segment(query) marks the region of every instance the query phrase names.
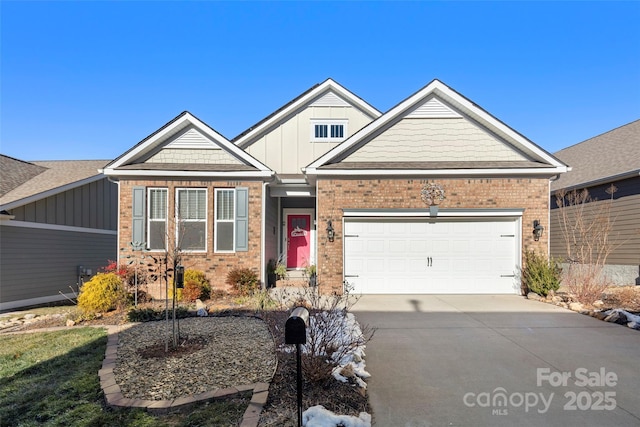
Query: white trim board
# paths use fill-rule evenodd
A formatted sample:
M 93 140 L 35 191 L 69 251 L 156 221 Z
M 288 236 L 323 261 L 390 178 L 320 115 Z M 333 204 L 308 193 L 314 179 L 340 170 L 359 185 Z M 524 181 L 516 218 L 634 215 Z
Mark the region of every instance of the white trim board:
M 525 209 L 439 209 L 436 218 L 443 217 L 453 218 L 458 217 L 470 218 L 479 217 L 487 218 L 504 217 L 522 217 Z M 424 209 L 343 209 L 343 217 L 347 218 L 356 217 L 370 217 L 374 218 L 385 217 L 430 217 L 430 213 L 428 207 Z
M 117 230 L 110 230 L 70 226 L 49 224 L 10 220 L 12 221 L 3 221 L 0 226 L 8 226 L 25 228 L 42 229 L 58 231 L 79 232 L 84 233 L 101 234 L 117 236 Z
M 232 155 L 262 172 L 272 174 L 271 170 L 248 153 L 232 143 L 226 138 L 188 112 L 184 112 L 176 118 L 169 124 L 117 159 L 112 162 L 104 168 L 104 173 L 108 175 L 128 175 L 122 171 L 116 171 L 115 169 L 143 156 L 160 145 L 176 133 L 191 126 L 199 132 L 209 138 Z M 177 175 L 176 176 L 188 176 L 190 175 Z
M 49 296 L 26 299 L 6 302 L 0 302 L 0 311 L 10 310 L 12 309 L 31 306 L 43 304 L 65 300 L 68 298 L 63 295 L 59 294 L 60 295 L 53 295 Z
M 412 109 L 434 97 L 446 104 L 450 105 L 464 115 L 471 117 L 483 127 L 506 138 L 513 143 L 516 148 L 521 147 L 526 151 L 531 153 L 551 166 L 551 170 L 557 173 L 565 172 L 568 167 L 550 154 L 473 103 L 438 80 L 434 80 L 417 92 L 410 96 L 357 132 L 341 144 L 337 146 L 310 164 L 306 169 L 311 173 L 315 173 L 319 167 L 333 161 L 338 160 L 340 156 L 356 147 L 361 143 L 365 143 L 379 131 L 386 128 L 407 115 L 411 114 Z

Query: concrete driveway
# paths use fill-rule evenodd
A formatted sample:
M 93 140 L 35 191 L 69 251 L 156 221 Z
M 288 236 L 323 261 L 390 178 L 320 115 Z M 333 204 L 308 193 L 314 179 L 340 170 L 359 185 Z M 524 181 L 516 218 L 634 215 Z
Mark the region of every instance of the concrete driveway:
M 640 333 L 623 326 L 607 323 L 554 306 L 510 295 L 366 295 L 352 309 L 359 321 L 377 329 L 374 338 L 367 346 L 367 369 L 372 375 L 368 385 L 375 425 L 381 427 L 408 426 L 640 426 Z

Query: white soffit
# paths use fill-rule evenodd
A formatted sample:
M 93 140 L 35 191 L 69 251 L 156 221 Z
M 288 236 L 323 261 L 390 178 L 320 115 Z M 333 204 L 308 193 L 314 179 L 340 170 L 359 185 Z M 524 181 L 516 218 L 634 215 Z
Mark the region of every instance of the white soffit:
M 404 117 L 408 118 L 463 118 L 460 114 L 450 108 L 434 97 L 430 99 L 421 105 L 419 105 Z

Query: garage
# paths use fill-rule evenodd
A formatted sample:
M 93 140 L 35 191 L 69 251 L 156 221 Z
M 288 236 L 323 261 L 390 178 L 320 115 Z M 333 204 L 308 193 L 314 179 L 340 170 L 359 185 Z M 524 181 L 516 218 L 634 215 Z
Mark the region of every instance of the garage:
M 344 219 L 344 281 L 352 288 L 352 293 L 373 294 L 516 294 L 521 291 L 517 273 L 520 256 L 520 217 L 442 217 L 416 218 L 348 217 Z

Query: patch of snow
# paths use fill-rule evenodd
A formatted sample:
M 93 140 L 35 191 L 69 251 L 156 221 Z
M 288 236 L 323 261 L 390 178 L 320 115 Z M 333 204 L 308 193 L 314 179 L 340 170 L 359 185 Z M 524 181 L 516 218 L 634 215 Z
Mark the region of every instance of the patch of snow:
M 334 427 L 338 426 L 351 427 L 371 427 L 371 415 L 365 412 L 361 412 L 359 417 L 341 415 L 337 415 L 326 409 L 321 404 L 307 409 L 303 413 L 303 426 L 308 427 Z
M 640 329 L 640 315 L 635 315 L 624 310 L 620 309 L 612 309 L 614 310 L 609 310 L 604 313 L 608 315 L 614 313 L 619 313 L 624 315 L 628 321 L 627 326 L 630 328 L 636 329 Z

